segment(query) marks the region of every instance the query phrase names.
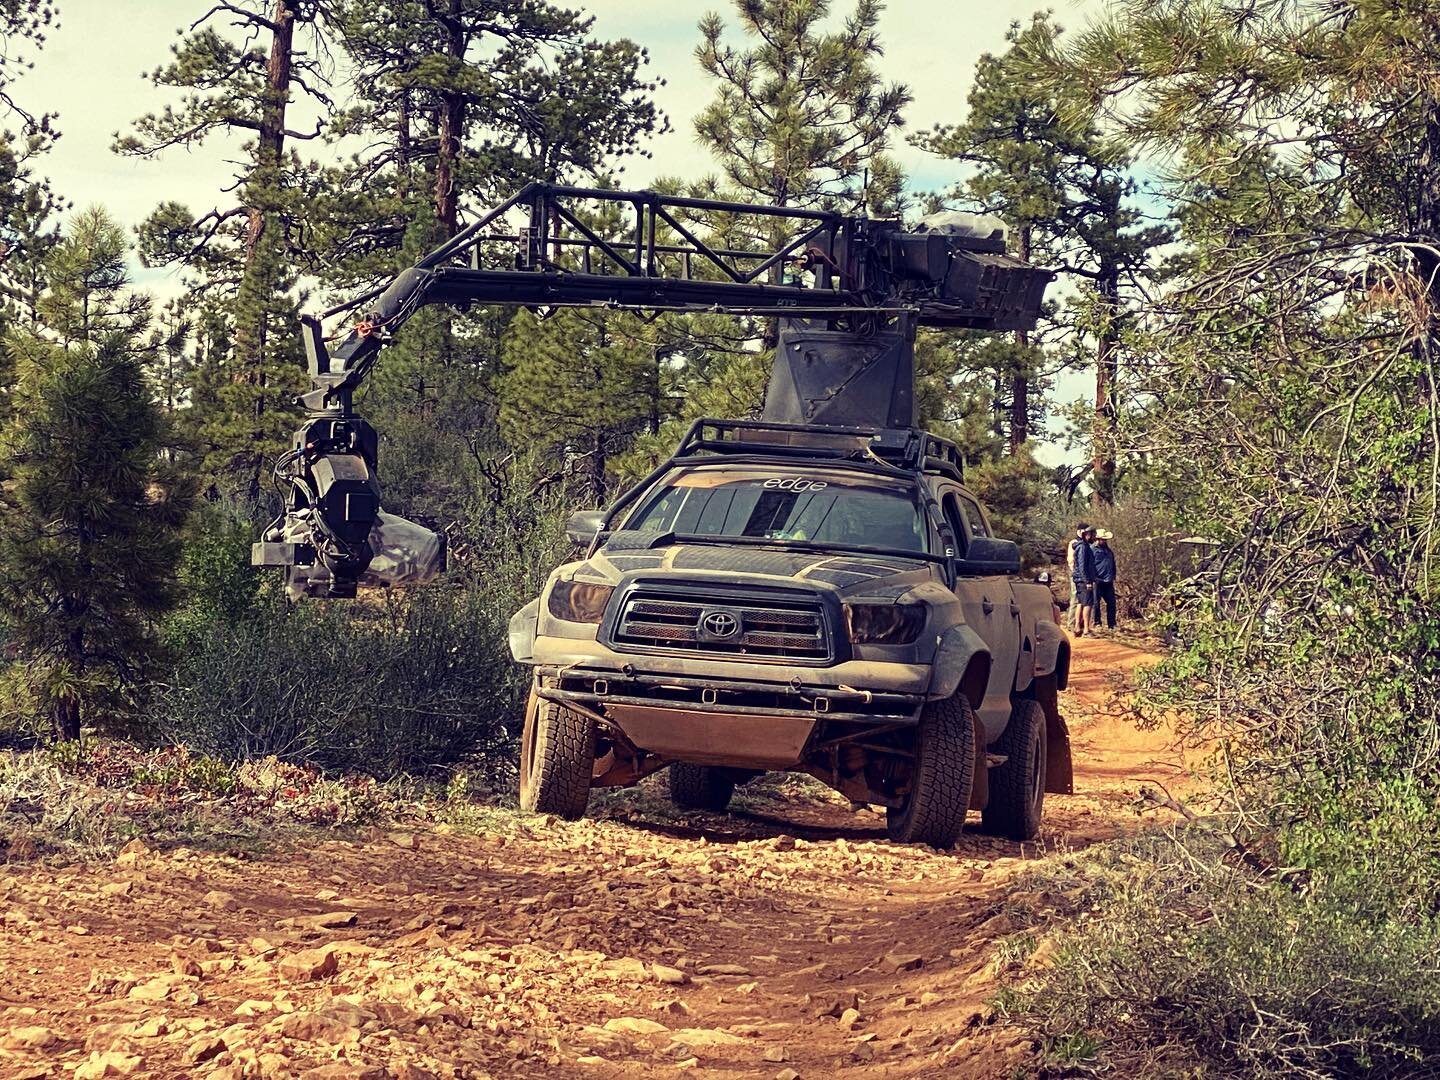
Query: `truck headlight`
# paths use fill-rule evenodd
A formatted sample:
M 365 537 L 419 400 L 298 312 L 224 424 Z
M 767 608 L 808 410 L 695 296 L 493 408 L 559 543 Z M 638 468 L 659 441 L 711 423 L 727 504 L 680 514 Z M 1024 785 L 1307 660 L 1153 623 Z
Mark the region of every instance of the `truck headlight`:
M 874 644 L 899 645 L 913 643 L 922 631 L 926 621 L 927 610 L 925 603 L 849 604 L 844 606 L 848 631 L 851 642 L 857 644 Z
M 614 590 L 612 586 L 580 581 L 558 581 L 551 592 L 548 601 L 548 612 L 554 617 L 563 621 L 596 624 L 601 622 L 607 605 Z

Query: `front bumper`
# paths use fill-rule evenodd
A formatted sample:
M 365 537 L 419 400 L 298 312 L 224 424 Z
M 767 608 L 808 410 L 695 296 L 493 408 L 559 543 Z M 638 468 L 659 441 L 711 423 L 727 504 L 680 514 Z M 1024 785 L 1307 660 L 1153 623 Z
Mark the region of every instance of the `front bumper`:
M 825 667 L 747 662 L 722 657 L 643 654 L 615 651 L 594 639 L 536 637 L 532 657 L 538 673 L 584 703 L 638 699 L 630 703 L 692 707 L 723 706 L 731 711 L 814 716 L 861 721 L 880 719 L 884 722 L 917 713 L 930 688 L 932 665 L 853 659 Z
M 822 668 L 776 664 L 737 663 L 727 659 L 618 653 L 595 641 L 541 637 L 535 640 L 534 657 L 543 697 L 580 707 L 602 718 L 633 746 L 669 759 L 730 766 L 779 769 L 797 765 L 823 726 L 826 737 L 916 725 L 930 677 L 930 666 L 853 660 Z

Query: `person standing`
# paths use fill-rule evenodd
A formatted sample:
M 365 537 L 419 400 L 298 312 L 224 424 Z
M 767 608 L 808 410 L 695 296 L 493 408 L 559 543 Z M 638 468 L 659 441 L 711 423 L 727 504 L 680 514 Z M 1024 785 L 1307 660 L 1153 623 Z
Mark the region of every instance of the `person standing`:
M 1094 574 L 1093 583 L 1093 608 L 1091 620 L 1092 627 L 1099 628 L 1102 602 L 1105 607 L 1105 623 L 1108 629 L 1114 629 L 1116 625 L 1116 560 L 1114 550 L 1108 545 L 1114 534 L 1103 528 L 1096 531 L 1091 551 Z
M 1091 618 L 1093 603 L 1094 563 L 1093 552 L 1089 542 L 1094 536 L 1094 531 L 1087 523 L 1079 522 L 1076 526 L 1076 534 L 1069 547 L 1067 554 L 1072 586 L 1071 608 L 1072 628 L 1077 636 L 1082 636 L 1091 625 Z

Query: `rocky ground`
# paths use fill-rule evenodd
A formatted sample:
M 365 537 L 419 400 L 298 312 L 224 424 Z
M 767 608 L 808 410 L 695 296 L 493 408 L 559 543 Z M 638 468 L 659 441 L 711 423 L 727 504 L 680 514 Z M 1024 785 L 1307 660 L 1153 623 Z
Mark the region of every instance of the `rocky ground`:
M 1024 1075 L 1033 1052 L 1026 1032 L 1006 1025 L 987 1004 L 1002 981 L 1048 961 L 1054 933 L 1033 930 L 1054 899 L 1026 878 L 1035 865 L 1141 826 L 1133 795 L 1145 778 L 1172 782 L 1183 771 L 1166 732 L 1138 732 L 1115 703 L 1116 678 L 1146 655 L 1112 640 L 1078 642 L 1072 690 L 1061 699 L 1074 733 L 1077 794 L 1048 798 L 1042 842 L 1024 846 L 969 834 L 948 854 L 886 843 L 882 819 L 789 779 L 741 790 L 732 815 L 681 818 L 669 812 L 661 787 L 597 798 L 598 820 L 571 824 L 502 812 L 481 813 L 463 828 L 447 822 L 342 839 L 327 833 L 248 857 L 133 843 L 110 863 L 63 866 L 13 863 L 0 869 L 0 1077 L 343 1077 L 626 1076 L 896 1077 Z

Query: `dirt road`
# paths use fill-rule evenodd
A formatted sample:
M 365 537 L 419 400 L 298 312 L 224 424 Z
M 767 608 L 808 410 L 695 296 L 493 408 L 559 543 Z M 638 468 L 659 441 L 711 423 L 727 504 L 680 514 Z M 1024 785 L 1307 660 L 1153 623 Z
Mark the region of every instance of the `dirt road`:
M 11 865 L 0 876 L 0 1076 L 427 1077 L 507 1075 L 610 1077 L 726 1076 L 803 1077 L 1008 1076 L 1031 1055 L 1023 1033 L 994 1022 L 985 1004 L 1005 966 L 1023 964 L 1025 952 L 1005 945 L 1015 903 L 1043 904 L 1044 896 L 1017 896 L 1011 882 L 1026 866 L 1137 826 L 1131 800 L 1141 778 L 1172 780 L 1180 770 L 1165 732 L 1138 732 L 1112 709 L 1113 675 L 1146 660 L 1145 655 L 1115 642 L 1079 642 L 1071 691 L 1062 702 L 1073 728 L 1077 795 L 1048 798 L 1043 841 L 1023 846 L 968 833 L 950 854 L 888 844 L 879 815 L 853 812 L 813 788 L 788 782 L 739 794 L 732 815 L 684 819 L 669 814 L 662 791 L 607 794 L 594 821 L 569 824 L 497 812 L 462 831 L 448 825 L 315 845 L 249 859 L 136 845 L 112 863 L 57 870 Z

